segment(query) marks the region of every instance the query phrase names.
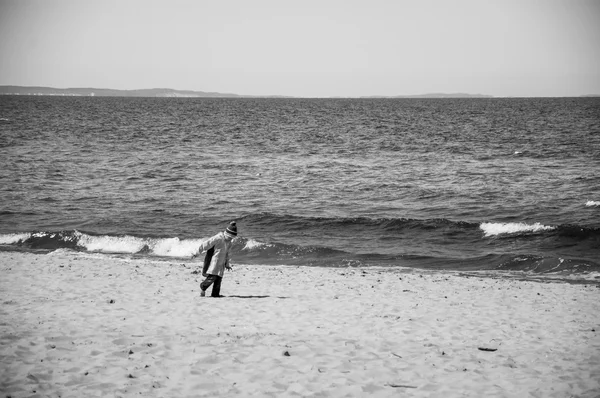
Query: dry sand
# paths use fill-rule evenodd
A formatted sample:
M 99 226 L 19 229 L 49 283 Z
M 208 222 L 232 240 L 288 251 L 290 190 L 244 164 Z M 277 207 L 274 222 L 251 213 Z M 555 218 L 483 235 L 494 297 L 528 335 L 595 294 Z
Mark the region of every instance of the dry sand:
M 200 262 L 168 262 L 66 253 L 36 254 L 0 252 L 0 397 L 201 397 L 205 396 L 316 397 L 600 397 L 600 290 L 595 286 L 458 276 L 453 274 L 377 269 L 337 269 L 273 266 L 234 266 L 234 271 L 226 273 L 222 289 L 223 298 L 199 297 L 200 276 L 192 273 Z

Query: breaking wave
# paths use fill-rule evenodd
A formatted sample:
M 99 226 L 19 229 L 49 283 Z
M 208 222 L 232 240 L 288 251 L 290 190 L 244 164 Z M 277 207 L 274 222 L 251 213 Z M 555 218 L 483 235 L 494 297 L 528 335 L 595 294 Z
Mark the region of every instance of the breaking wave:
M 539 223 L 530 224 L 522 223 L 481 223 L 480 228 L 484 233 L 486 237 L 487 237 L 505 234 L 534 233 L 546 231 L 551 231 L 556 229 L 556 227 L 543 225 Z

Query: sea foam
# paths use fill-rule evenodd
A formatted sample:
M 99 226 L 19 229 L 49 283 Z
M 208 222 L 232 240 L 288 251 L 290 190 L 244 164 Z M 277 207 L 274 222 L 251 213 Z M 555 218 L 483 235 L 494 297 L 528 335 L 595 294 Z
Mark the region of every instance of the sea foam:
M 147 246 L 147 242 L 144 239 L 130 236 L 93 236 L 81 233 L 76 233 L 78 235 L 78 245 L 89 251 L 96 252 L 125 253 L 135 253 L 140 252 L 143 248 Z
M 586 207 L 599 207 L 600 205 L 600 201 L 587 201 L 586 203 Z
M 152 244 L 149 247 L 152 253 L 159 256 L 176 257 L 188 257 L 193 255 L 197 250 L 202 241 L 201 239 L 189 240 L 181 240 L 178 238 L 170 238 L 166 239 L 161 239 L 157 240 Z
M 532 224 L 518 223 L 482 223 L 479 228 L 485 232 L 485 236 L 494 236 L 504 234 L 515 234 L 527 232 L 534 232 L 532 233 L 543 231 L 553 230 L 557 227 L 547 226 L 543 225 L 539 223 Z
M 268 244 L 251 239 L 247 239 L 249 240 L 246 243 L 246 244 L 242 250 L 250 250 L 263 246 L 270 246 Z
M 83 247 L 90 252 L 136 254 L 134 253 L 145 252 L 158 256 L 173 257 L 189 257 L 197 251 L 202 239 L 182 240 L 178 238 L 153 239 L 128 236 L 92 236 L 82 233 L 78 233 L 78 245 Z
M 6 234 L 0 235 L 0 244 L 8 245 L 13 244 L 15 244 L 21 241 L 25 241 L 31 237 L 31 233 L 21 233 L 19 234 Z

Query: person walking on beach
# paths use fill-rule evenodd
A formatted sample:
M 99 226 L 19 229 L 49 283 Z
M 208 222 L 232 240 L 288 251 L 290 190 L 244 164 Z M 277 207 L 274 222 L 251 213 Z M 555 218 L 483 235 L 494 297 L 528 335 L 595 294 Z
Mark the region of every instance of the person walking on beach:
M 197 256 L 203 251 L 207 250 L 207 257 L 205 260 L 205 266 L 203 270 L 203 275 L 207 278 L 200 284 L 201 292 L 200 296 L 204 297 L 208 288 L 213 285 L 211 297 L 221 297 L 220 293 L 221 283 L 225 269 L 231 270 L 231 266 L 229 262 L 230 258 L 230 253 L 232 245 L 232 241 L 237 235 L 237 226 L 235 220 L 229 224 L 226 230 L 215 235 L 205 241 L 200 245 L 197 253 L 192 256 L 193 258 Z M 212 258 L 209 258 L 211 252 L 212 250 Z

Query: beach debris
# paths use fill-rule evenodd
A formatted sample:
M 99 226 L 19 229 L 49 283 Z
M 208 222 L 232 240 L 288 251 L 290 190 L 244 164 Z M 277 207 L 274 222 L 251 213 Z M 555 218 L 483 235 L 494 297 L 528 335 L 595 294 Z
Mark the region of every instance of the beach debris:
M 488 342 L 480 342 L 480 344 L 478 347 L 479 350 L 482 351 L 492 352 L 497 351 L 502 342 L 496 339 L 492 339 Z
M 393 352 L 391 354 L 399 358 L 401 358 L 403 357 Z
M 108 302 L 110 304 L 114 304 L 115 302 L 115 300 L 113 299 L 109 299 Z
M 417 386 L 407 385 L 402 384 L 388 383 L 387 385 L 394 388 L 418 388 Z
M 134 376 L 130 373 L 130 375 L 129 373 L 127 377 L 132 379 L 136 377 Z
M 288 351 L 287 350 L 283 352 L 283 356 L 288 356 L 288 357 L 292 355 L 288 352 L 290 351 Z

